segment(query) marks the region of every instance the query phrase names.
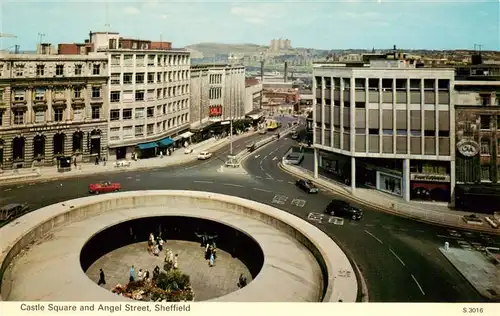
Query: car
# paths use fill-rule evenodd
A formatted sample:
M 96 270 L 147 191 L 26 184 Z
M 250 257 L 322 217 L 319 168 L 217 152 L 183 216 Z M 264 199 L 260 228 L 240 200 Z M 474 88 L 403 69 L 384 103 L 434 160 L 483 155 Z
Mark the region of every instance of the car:
M 305 191 L 309 193 L 318 193 L 319 191 L 317 187 L 312 183 L 312 181 L 305 179 L 300 179 L 296 181 L 296 186 Z
M 299 165 L 300 165 L 304 158 L 304 156 L 303 152 L 299 152 L 295 151 L 296 152 L 292 152 L 286 156 L 284 161 L 286 164 Z
M 184 154 L 189 154 L 193 152 L 193 149 L 191 148 L 186 148 L 184 152 Z
M 93 184 L 89 184 L 88 187 L 89 193 L 94 194 L 106 193 L 111 192 L 115 192 L 120 191 L 121 187 L 120 183 L 113 183 L 109 181 L 104 181 L 102 182 Z
M 18 217 L 23 214 L 27 213 L 29 210 L 29 206 L 25 203 L 10 203 L 12 204 L 5 205 L 1 207 L 0 208 L 0 222 L 8 221 L 9 220 Z
M 204 151 L 198 154 L 198 160 L 206 160 L 212 157 L 212 153 Z
M 362 210 L 356 207 L 345 201 L 339 200 L 332 200 L 327 206 L 324 212 L 330 215 L 341 217 L 345 217 L 349 218 L 353 220 L 360 220 L 363 216 Z

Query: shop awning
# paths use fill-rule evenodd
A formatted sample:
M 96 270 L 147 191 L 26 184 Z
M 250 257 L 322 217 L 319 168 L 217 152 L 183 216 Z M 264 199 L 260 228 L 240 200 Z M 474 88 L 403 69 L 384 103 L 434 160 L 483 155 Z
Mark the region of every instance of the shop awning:
M 167 137 L 162 139 L 157 142 L 158 145 L 163 147 L 167 147 L 173 144 L 174 141 L 169 137 Z
M 174 142 L 182 139 L 183 138 L 182 135 L 178 135 L 174 137 L 173 140 Z
M 186 132 L 182 134 L 181 133 L 182 138 L 188 138 L 194 135 L 195 134 L 189 131 L 187 132 Z
M 139 147 L 139 149 L 143 150 L 155 148 L 157 147 L 157 144 L 153 142 L 149 142 L 149 143 L 138 144 L 137 147 Z

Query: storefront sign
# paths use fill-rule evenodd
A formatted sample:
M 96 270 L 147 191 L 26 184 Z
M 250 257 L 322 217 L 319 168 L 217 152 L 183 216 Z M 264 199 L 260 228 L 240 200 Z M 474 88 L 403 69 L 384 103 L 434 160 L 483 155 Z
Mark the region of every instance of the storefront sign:
M 449 175 L 431 174 L 424 174 L 414 173 L 410 175 L 411 181 L 420 181 L 439 182 L 450 182 L 450 177 Z
M 222 115 L 222 106 L 220 105 L 216 106 L 211 106 L 209 109 L 209 117 L 220 116 Z
M 458 143 L 457 144 L 457 149 L 459 153 L 466 157 L 473 157 L 479 153 L 479 145 L 477 142 L 470 140 L 463 140 Z
M 56 130 L 68 129 L 72 127 L 71 125 L 52 125 L 52 126 L 34 127 L 29 129 L 30 132 L 40 132 L 53 130 L 57 129 Z

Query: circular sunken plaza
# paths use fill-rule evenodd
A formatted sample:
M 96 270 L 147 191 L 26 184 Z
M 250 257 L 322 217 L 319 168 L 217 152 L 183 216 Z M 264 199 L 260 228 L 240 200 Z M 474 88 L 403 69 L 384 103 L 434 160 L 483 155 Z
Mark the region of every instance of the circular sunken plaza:
M 221 194 L 193 191 L 158 190 L 122 192 L 76 199 L 42 208 L 19 218 L 0 229 L 1 263 L 1 299 L 13 301 L 125 301 L 130 299 L 113 293 L 109 290 L 117 284 L 128 283 L 130 265 L 151 270 L 156 265 L 162 267 L 165 255 L 161 252 L 158 258 L 147 253 L 146 246 L 150 231 L 156 235 L 160 230 L 167 241 L 163 246 L 178 254 L 179 269 L 190 276 L 196 301 L 259 302 L 356 302 L 358 289 L 356 275 L 347 257 L 329 237 L 308 222 L 273 207 L 252 201 Z M 209 267 L 198 238 L 200 233 L 216 234 L 218 252 L 215 266 Z M 105 271 L 107 284 L 103 286 L 96 285 L 101 267 Z M 241 289 L 237 285 L 240 273 L 247 277 L 248 284 Z

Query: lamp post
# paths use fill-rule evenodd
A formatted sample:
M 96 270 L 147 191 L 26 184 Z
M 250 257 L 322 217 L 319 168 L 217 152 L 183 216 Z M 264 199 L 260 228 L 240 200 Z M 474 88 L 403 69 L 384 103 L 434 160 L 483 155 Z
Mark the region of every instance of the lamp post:
M 232 64 L 233 59 L 231 55 L 230 54 L 229 59 L 230 70 L 229 73 L 230 77 L 229 78 L 230 82 L 229 91 L 229 96 L 230 116 L 230 151 L 229 155 L 232 156 L 233 154 L 233 105 L 232 98 L 233 100 L 232 89 L 232 83 L 233 62 Z

